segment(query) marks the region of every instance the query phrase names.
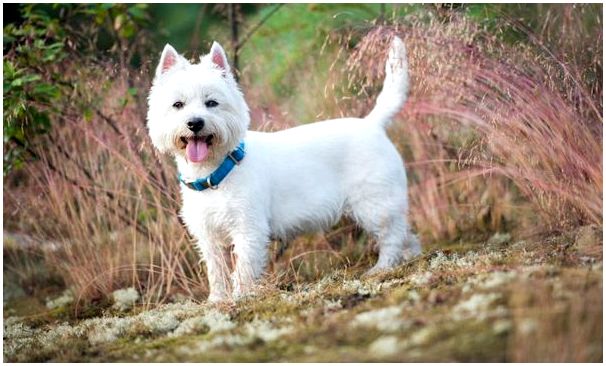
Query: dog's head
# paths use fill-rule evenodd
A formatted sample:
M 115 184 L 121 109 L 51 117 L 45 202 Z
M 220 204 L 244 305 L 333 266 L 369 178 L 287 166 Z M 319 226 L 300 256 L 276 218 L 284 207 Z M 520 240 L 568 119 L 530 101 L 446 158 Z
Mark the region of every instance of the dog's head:
M 212 46 L 209 54 L 201 57 L 199 63 L 193 64 L 177 53 L 173 47 L 167 44 L 163 50 L 149 96 L 147 123 L 152 142 L 160 152 L 183 157 L 189 164 L 215 164 L 236 147 L 245 134 L 250 120 L 248 107 L 240 90 L 232 74 L 223 48 L 216 41 Z

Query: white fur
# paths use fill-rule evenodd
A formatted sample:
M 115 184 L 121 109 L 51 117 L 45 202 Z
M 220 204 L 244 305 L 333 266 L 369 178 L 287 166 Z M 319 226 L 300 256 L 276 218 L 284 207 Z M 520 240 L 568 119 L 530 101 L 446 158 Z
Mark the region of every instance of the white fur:
M 159 150 L 174 155 L 180 172 L 185 179 L 193 180 L 210 174 L 242 138 L 246 144 L 246 157 L 225 179 L 216 190 L 195 191 L 181 185 L 183 201 L 182 216 L 189 230 L 198 241 L 198 246 L 206 262 L 211 292 L 209 299 L 213 301 L 228 300 L 231 291 L 235 297 L 251 293 L 255 283 L 263 274 L 268 258 L 268 245 L 272 237 L 287 239 L 299 233 L 330 228 L 343 215 L 349 215 L 377 239 L 380 252 L 378 262 L 369 273 L 390 268 L 420 253 L 420 245 L 408 223 L 407 179 L 402 159 L 386 134 L 385 128 L 404 103 L 408 88 L 408 75 L 404 42 L 395 37 L 386 64 L 386 76 L 383 89 L 372 112 L 365 119 L 347 118 L 319 122 L 273 133 L 247 131 L 249 120 L 248 107 L 231 74 L 223 49 L 216 42 L 199 64 L 192 65 L 180 56 L 169 45 L 165 47 L 149 97 L 148 127 L 152 141 Z M 192 117 L 201 117 L 206 121 L 204 133 L 215 133 L 217 142 L 211 146 L 209 157 L 201 163 L 194 164 L 187 161 L 182 144 L 178 141 L 181 136 L 192 136 L 185 123 Z M 209 96 L 218 100 L 219 107 L 205 109 L 204 100 Z M 182 110 L 176 110 L 171 106 L 177 99 L 186 101 Z

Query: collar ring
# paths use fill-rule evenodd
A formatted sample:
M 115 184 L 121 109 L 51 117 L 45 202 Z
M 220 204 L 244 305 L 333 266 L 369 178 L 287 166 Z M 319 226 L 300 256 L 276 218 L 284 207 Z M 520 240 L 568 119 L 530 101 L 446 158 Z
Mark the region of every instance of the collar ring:
M 218 185 L 212 185 L 211 180 L 211 176 L 209 175 L 206 180 L 207 185 L 210 189 L 214 190 L 218 189 Z

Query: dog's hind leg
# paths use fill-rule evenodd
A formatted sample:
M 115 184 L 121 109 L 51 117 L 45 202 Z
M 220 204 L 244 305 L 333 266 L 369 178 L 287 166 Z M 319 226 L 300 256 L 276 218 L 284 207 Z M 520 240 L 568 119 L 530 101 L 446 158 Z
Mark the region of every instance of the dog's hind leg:
M 377 242 L 379 251 L 379 257 L 376 265 L 366 273 L 371 274 L 392 268 L 413 257 L 421 253 L 421 249 L 420 244 L 416 236 L 411 231 L 407 219 L 406 202 L 392 197 L 391 200 L 380 200 L 370 199 L 360 200 L 352 206 L 353 215 L 357 222 L 369 233 L 374 236 Z M 377 204 L 377 202 L 382 202 L 382 204 Z
M 411 232 L 409 227 L 403 216 L 387 217 L 381 225 L 375 228 L 375 235 L 379 250 L 379 257 L 377 262 L 373 268 L 369 270 L 367 274 L 372 274 L 382 270 L 390 269 L 415 256 L 421 253 L 420 244 L 416 236 Z
M 367 274 L 372 274 L 379 271 L 392 268 L 420 254 L 421 250 L 420 243 L 417 237 L 410 230 L 407 224 L 402 217 L 398 217 L 381 229 L 376 236 L 379 248 L 379 257 L 377 262 L 374 267 L 369 270 Z

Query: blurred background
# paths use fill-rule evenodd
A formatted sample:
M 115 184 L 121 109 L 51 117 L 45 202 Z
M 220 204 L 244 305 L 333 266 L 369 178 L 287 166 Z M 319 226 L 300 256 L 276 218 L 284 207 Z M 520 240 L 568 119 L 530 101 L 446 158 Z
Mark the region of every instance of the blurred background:
M 587 225 L 602 225 L 602 5 L 501 4 L 497 5 L 310 4 L 3 4 L 4 138 L 3 159 L 4 300 L 13 302 L 12 313 L 44 311 L 46 298 L 70 288 L 79 304 L 105 304 L 113 290 L 134 286 L 149 307 L 181 297 L 203 300 L 207 293 L 206 281 L 192 242 L 178 218 L 179 196 L 174 162 L 152 150 L 145 126 L 147 94 L 159 55 L 167 41 L 192 61 L 207 52 L 213 40 L 220 41 L 229 55 L 251 109 L 253 130 L 274 131 L 317 120 L 345 116 L 363 116 L 370 111 L 382 82 L 385 53 L 392 36 L 399 35 L 407 42 L 412 81 L 410 98 L 388 132 L 405 159 L 410 182 L 411 220 L 426 249 L 456 242 L 478 242 L 491 238 L 524 238 L 569 230 Z M 320 278 L 328 269 L 343 268 L 362 271 L 375 259 L 365 235 L 346 219 L 324 235 L 303 236 L 286 246 L 273 242 L 270 274 L 278 287 Z

